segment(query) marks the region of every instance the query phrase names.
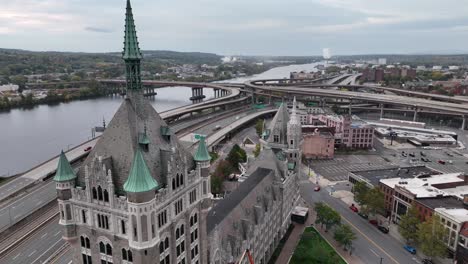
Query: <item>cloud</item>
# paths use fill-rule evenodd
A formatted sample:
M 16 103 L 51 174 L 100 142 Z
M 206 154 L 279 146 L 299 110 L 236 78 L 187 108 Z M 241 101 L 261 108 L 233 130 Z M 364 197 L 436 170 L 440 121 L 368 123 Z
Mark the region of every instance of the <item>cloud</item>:
M 112 30 L 104 28 L 92 27 L 88 26 L 84 28 L 84 30 L 92 32 L 103 33 L 109 33 L 113 32 Z

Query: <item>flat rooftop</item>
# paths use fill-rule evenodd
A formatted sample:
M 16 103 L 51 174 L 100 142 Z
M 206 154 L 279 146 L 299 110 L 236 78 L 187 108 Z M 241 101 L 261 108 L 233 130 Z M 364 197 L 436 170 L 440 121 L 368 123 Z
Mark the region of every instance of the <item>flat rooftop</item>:
M 435 211 L 436 212 L 439 214 L 448 216 L 454 220 L 459 223 L 467 222 L 468 220 L 468 210 L 464 209 L 459 209 L 461 208 L 456 209 L 436 208 Z
M 384 179 L 398 178 L 402 179 L 413 178 L 417 176 L 424 175 L 431 175 L 440 174 L 440 173 L 425 166 L 414 166 L 412 167 L 398 167 L 386 169 L 380 169 L 361 171 L 353 171 L 352 173 L 368 180 L 374 186 L 378 186 L 379 182 Z
M 417 203 L 418 202 L 429 208 L 433 209 L 438 208 L 445 208 L 449 209 L 450 208 L 464 208 L 463 202 L 464 201 L 451 196 L 445 196 L 447 197 L 427 198 L 423 198 L 417 199 Z

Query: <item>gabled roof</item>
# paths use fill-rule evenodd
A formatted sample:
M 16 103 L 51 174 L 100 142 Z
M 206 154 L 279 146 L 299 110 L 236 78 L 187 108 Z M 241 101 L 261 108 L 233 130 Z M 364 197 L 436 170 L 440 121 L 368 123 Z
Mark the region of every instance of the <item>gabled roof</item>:
M 130 59 L 134 59 L 138 60 L 142 59 L 142 55 L 139 48 L 135 25 L 131 7 L 130 0 L 127 0 L 125 26 L 124 49 L 121 57 L 125 60 Z
M 129 175 L 123 187 L 126 192 L 137 193 L 145 192 L 150 191 L 159 187 L 158 182 L 152 177 L 149 169 L 144 159 L 140 149 L 138 147 L 134 157 Z
M 211 160 L 211 156 L 208 151 L 207 146 L 206 148 L 205 138 L 206 137 L 202 136 L 199 141 L 198 148 L 194 156 L 194 160 L 197 161 L 201 162 L 204 161 L 209 161 Z
M 269 133 L 267 141 L 273 144 L 274 140 L 274 135 L 279 135 L 279 142 L 275 142 L 277 143 L 282 144 L 287 144 L 287 125 L 289 121 L 289 114 L 286 105 L 282 102 L 277 112 L 272 120 L 268 129 Z
M 76 178 L 74 171 L 69 162 L 63 151 L 62 151 L 59 157 L 59 160 L 55 176 L 54 176 L 53 180 L 57 182 L 62 182 L 72 180 Z

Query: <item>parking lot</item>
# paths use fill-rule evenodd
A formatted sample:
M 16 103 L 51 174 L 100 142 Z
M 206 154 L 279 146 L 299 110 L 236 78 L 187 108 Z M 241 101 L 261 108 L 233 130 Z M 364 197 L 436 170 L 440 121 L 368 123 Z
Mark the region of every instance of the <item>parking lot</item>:
M 368 155 L 335 155 L 335 158 L 332 160 L 313 160 L 309 163 L 312 170 L 313 170 L 321 176 L 331 181 L 342 181 L 347 180 L 348 176 L 348 172 L 353 171 L 357 171 L 379 169 L 383 169 L 396 167 L 396 165 L 392 163 L 387 161 L 380 156 L 375 154 Z

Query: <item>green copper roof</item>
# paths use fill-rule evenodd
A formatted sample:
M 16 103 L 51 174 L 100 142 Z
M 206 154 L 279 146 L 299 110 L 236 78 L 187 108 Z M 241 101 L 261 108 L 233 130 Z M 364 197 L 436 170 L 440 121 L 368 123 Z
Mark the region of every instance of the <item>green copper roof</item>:
M 140 149 L 138 148 L 135 154 L 130 171 L 129 175 L 123 187 L 126 192 L 137 193 L 149 191 L 158 188 L 159 185 L 156 180 L 152 177 L 144 159 Z
M 74 171 L 69 162 L 63 151 L 62 151 L 59 157 L 59 160 L 55 176 L 54 176 L 53 180 L 57 182 L 60 182 L 72 180 L 76 178 Z
M 206 146 L 205 140 L 205 136 L 201 136 L 199 141 L 198 148 L 195 154 L 194 159 L 196 161 L 210 161 L 211 159 L 211 157 Z
M 162 126 L 160 127 L 161 133 L 162 135 L 166 136 L 171 135 L 170 130 L 171 129 L 167 126 Z
M 139 142 L 137 143 L 141 144 L 146 145 L 150 144 L 150 141 L 146 133 L 140 133 L 139 136 Z
M 127 0 L 126 14 L 125 27 L 124 48 L 123 53 L 123 59 L 136 59 L 138 60 L 142 58 L 142 55 L 139 48 L 138 43 L 134 20 L 131 7 L 130 0 Z

